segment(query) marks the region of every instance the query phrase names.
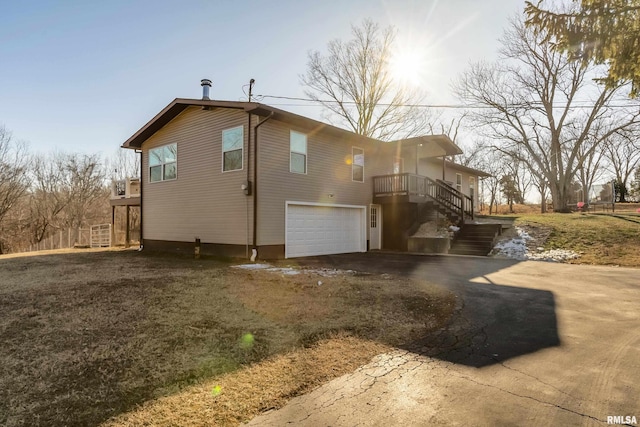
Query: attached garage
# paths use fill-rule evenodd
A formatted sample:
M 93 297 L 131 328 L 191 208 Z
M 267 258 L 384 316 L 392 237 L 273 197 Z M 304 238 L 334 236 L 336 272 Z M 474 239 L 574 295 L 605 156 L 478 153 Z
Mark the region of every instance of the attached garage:
M 295 202 L 286 202 L 285 247 L 285 258 L 345 253 L 366 252 L 366 206 L 318 204 Z

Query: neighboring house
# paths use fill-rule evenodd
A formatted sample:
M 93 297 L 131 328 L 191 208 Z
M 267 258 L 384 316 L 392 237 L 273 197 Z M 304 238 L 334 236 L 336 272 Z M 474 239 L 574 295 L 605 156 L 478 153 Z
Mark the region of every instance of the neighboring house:
M 255 248 L 260 258 L 278 258 L 367 251 L 371 249 L 406 249 L 406 240 L 394 237 L 406 233 L 406 218 L 399 218 L 397 213 L 403 205 L 418 220 L 425 206 L 434 204 L 456 220 L 472 215 L 476 197 L 477 178 L 485 173 L 442 160 L 442 156 L 460 155 L 461 151 L 446 135 L 426 136 L 402 141 L 386 142 L 364 137 L 336 127 L 259 103 L 208 100 L 208 86 L 203 82 L 206 92 L 202 99 L 176 99 L 123 144 L 124 148 L 140 150 L 142 157 L 140 202 L 142 215 L 141 238 L 145 249 L 193 252 L 196 239 L 201 243 L 201 252 L 229 256 L 250 256 Z M 453 187 L 434 181 L 444 177 Z M 434 201 L 443 195 L 444 203 Z

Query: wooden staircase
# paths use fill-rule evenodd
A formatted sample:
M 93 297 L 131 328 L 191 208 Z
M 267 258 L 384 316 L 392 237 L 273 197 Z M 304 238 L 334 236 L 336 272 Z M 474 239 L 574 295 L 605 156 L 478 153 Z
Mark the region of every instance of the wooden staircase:
M 501 232 L 501 226 L 495 224 L 477 225 L 464 223 L 474 219 L 474 206 L 473 199 L 442 181 L 410 173 L 403 173 L 373 177 L 373 196 L 374 203 L 383 205 L 384 221 L 383 229 L 385 248 L 404 251 L 408 250 L 408 240 L 427 219 L 427 215 L 431 212 L 436 211 L 445 216 L 453 223 L 458 225 L 462 228 L 457 237 L 452 243 L 452 247 L 449 253 L 480 255 L 486 255 L 491 251 L 495 237 Z
M 465 220 L 474 218 L 474 206 L 471 198 L 440 180 L 435 180 L 427 177 L 409 173 L 398 174 L 373 177 L 373 195 L 374 203 L 383 204 L 396 203 L 412 203 L 421 204 L 431 202 L 438 211 L 449 218 L 453 223 L 462 224 Z
M 451 244 L 449 254 L 487 256 L 490 252 L 494 245 L 496 237 L 500 235 L 502 231 L 502 224 L 477 224 L 467 223 L 462 225 L 461 230 L 457 233 L 455 238 Z

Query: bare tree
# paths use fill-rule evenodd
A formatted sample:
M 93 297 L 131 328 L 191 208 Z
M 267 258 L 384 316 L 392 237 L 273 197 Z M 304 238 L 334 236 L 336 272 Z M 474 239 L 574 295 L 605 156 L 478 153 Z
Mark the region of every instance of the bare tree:
M 533 169 L 529 166 L 536 163 L 526 157 L 531 155 L 526 151 L 521 151 L 518 157 L 520 159 L 525 158 L 526 160 L 520 162 L 521 166 L 521 173 L 528 176 L 530 185 L 537 190 L 540 195 L 540 201 L 541 213 L 547 213 L 547 201 L 549 197 L 549 186 L 547 179 L 542 171 L 535 169 Z
M 482 157 L 484 154 L 485 147 L 482 141 L 478 140 L 474 140 L 472 144 L 463 147 L 463 154 L 458 155 L 456 159 L 459 164 L 466 166 L 475 168 L 483 165 L 484 163 Z
M 93 219 L 92 215 L 104 216 L 104 213 L 101 214 L 100 209 L 94 210 L 94 205 L 107 201 L 109 196 L 108 186 L 106 184 L 105 172 L 100 159 L 97 155 L 68 154 L 64 156 L 64 168 L 65 180 L 68 184 L 69 200 L 64 212 L 64 220 L 63 225 L 70 228 L 79 228 L 86 225 L 87 220 Z
M 17 201 L 4 217 L 0 232 L 2 249 L 4 253 L 13 253 L 22 251 L 27 249 L 31 242 L 31 224 L 28 197 L 27 193 L 17 200 Z
M 10 132 L 3 127 L 0 127 L 0 254 L 3 254 L 3 243 L 6 233 L 3 225 L 3 221 L 6 216 L 27 190 L 28 186 L 28 169 L 30 158 L 27 149 L 26 144 L 14 141 Z
M 77 228 L 84 226 L 93 219 L 104 220 L 108 215 L 108 199 L 109 195 L 103 167 L 98 156 L 94 155 L 69 154 L 56 152 L 48 156 L 40 155 L 35 158 L 33 169 L 33 176 L 30 197 L 30 211 L 33 242 L 40 242 L 51 232 L 58 229 Z
M 602 146 L 592 149 L 592 145 L 598 142 L 593 138 L 587 138 L 584 143 L 579 149 L 579 160 L 576 173 L 576 179 L 580 184 L 583 195 L 583 200 L 588 204 L 590 200 L 591 190 L 595 182 L 602 177 L 605 170 L 603 166 L 604 155 L 605 151 Z M 595 135 L 603 133 L 596 130 Z
M 55 153 L 47 157 L 40 155 L 36 156 L 33 163 L 32 182 L 30 196 L 30 213 L 33 243 L 41 242 L 46 236 L 49 230 L 58 225 L 59 215 L 67 206 L 70 200 L 69 184 L 65 176 L 64 153 Z
M 458 140 L 458 138 L 461 128 L 463 128 L 464 120 L 468 113 L 465 112 L 460 115 L 453 117 L 447 122 L 444 121 L 441 113 L 439 113 L 427 124 L 426 128 L 430 134 L 440 134 L 447 135 L 455 144 Z
M 532 173 L 532 181 L 533 185 L 538 191 L 540 195 L 541 199 L 541 208 L 540 213 L 547 213 L 547 209 L 548 191 L 549 186 L 543 174 L 537 173 Z
M 139 155 L 132 150 L 118 149 L 106 162 L 107 175 L 111 177 L 111 179 L 118 180 L 129 178 L 140 178 L 140 164 Z
M 640 202 L 640 166 L 638 166 L 635 171 L 633 180 L 632 180 L 631 184 L 630 193 L 633 198 L 636 202 Z
M 604 147 L 605 154 L 608 160 L 613 173 L 615 174 L 616 180 L 620 188 L 619 195 L 619 202 L 626 202 L 626 198 L 629 181 L 632 176 L 634 171 L 640 164 L 640 143 L 638 143 L 638 138 L 640 134 L 637 129 L 632 129 L 626 132 L 618 132 L 611 135 Z
M 525 28 L 522 22 L 514 21 L 502 40 L 501 60 L 494 64 L 475 63 L 462 77 L 456 86 L 457 92 L 462 99 L 483 108 L 473 110 L 469 117 L 483 130 L 484 134 L 495 141 L 494 148 L 526 163 L 532 174 L 540 173 L 548 185 L 556 211 L 568 211 L 569 197 L 577 169 L 587 155 L 599 148 L 613 133 L 626 129 L 639 121 L 640 111 L 610 108 L 612 100 L 622 102 L 628 98 L 622 94 L 623 86 L 608 87 L 598 86 L 592 79 L 599 70 L 571 60 L 566 54 L 555 50 L 545 40 L 545 35 Z M 583 149 L 588 140 L 593 142 L 588 150 Z M 584 104 L 584 100 L 588 100 L 588 109 Z
M 525 155 L 518 152 L 516 156 L 509 156 L 509 161 L 505 162 L 505 168 L 507 171 L 507 175 L 509 178 L 507 181 L 507 187 L 514 187 L 508 191 L 513 194 L 511 198 L 515 203 L 525 204 L 527 194 L 532 184 L 533 178 L 528 169 L 527 165 L 522 159 Z M 510 206 L 510 211 L 513 212 L 512 206 Z
M 360 27 L 352 26 L 352 39 L 346 42 L 335 40 L 329 42 L 326 56 L 317 51 L 309 53 L 306 74 L 300 76 L 301 83 L 308 88 L 304 93 L 310 98 L 322 104 L 330 113 L 328 120 L 338 119 L 338 125 L 345 125 L 358 134 L 384 140 L 418 135 L 424 133 L 427 123 L 427 115 L 424 110 L 413 105 L 422 103 L 423 97 L 417 88 L 409 88 L 394 82 L 388 65 L 394 48 L 395 30 L 391 27 L 381 30 L 377 24 L 369 20 L 365 20 Z
M 447 122 L 443 120 L 441 111 L 440 113 L 439 111 L 427 125 L 426 129 L 431 135 L 440 134 L 447 135 L 454 143 L 459 144 L 459 136 L 461 128 L 464 128 L 463 124 L 467 113 L 465 112 L 462 114 L 452 118 Z M 475 155 L 475 151 L 473 149 L 470 151 L 464 150 L 463 154 L 457 156 L 453 155 L 444 157 L 448 160 L 461 164 L 466 165 L 471 159 Z
M 491 215 L 494 211 L 494 205 L 496 213 L 499 202 L 501 185 L 500 178 L 504 176 L 507 172 L 508 157 L 502 152 L 492 149 L 490 144 L 486 141 L 476 140 L 470 149 L 464 152 L 473 153 L 470 156 L 462 159 L 461 164 L 484 171 L 491 175 L 482 179 L 480 193 L 483 199 L 488 195 L 489 203 L 489 214 Z

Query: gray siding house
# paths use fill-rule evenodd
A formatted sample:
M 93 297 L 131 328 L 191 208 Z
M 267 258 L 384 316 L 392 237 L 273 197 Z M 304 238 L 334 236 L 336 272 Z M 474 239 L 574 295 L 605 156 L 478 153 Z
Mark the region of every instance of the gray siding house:
M 141 240 L 145 249 L 193 252 L 196 241 L 200 242 L 201 252 L 216 255 L 248 257 L 254 254 L 263 259 L 357 252 L 386 248 L 400 249 L 406 244 L 393 238 L 406 232 L 406 219 L 398 218 L 398 204 L 419 206 L 437 199 L 437 192 L 446 187 L 468 208 L 458 213 L 458 220 L 473 214 L 475 200 L 474 183 L 482 172 L 441 160 L 443 156 L 461 153 L 460 149 L 446 136 L 428 136 L 401 141 L 385 142 L 360 136 L 339 128 L 259 103 L 188 99 L 176 99 L 123 144 L 123 148 L 134 149 L 141 153 Z

